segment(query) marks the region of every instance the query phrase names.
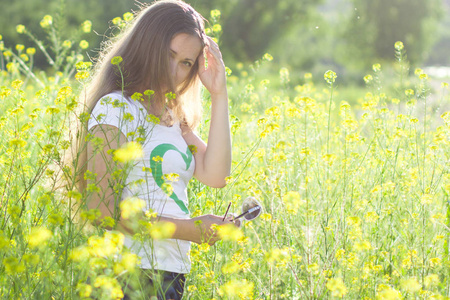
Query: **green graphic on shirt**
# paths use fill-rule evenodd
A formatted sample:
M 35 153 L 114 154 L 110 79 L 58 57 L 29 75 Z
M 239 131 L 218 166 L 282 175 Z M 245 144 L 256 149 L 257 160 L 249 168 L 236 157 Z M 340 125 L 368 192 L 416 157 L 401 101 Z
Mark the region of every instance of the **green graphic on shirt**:
M 186 164 L 186 170 L 188 170 L 191 164 L 193 156 L 189 148 L 186 149 L 186 153 L 182 153 L 178 148 L 171 144 L 161 144 L 154 148 L 150 155 L 150 164 L 152 172 L 153 177 L 157 185 L 161 188 L 164 183 L 162 168 L 162 163 L 159 158 L 163 159 L 165 152 L 172 150 L 178 152 L 181 156 Z M 181 209 L 185 213 L 189 214 L 189 211 L 183 201 L 179 199 L 177 195 L 173 192 L 170 196 Z

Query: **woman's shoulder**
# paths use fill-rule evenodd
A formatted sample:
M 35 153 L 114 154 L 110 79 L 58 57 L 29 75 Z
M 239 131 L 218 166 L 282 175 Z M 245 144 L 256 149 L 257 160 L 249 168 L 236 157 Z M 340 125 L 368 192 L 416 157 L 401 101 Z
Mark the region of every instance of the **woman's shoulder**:
M 117 103 L 115 104 L 122 103 L 131 103 L 133 102 L 129 100 L 131 99 L 124 93 L 120 91 L 114 91 L 105 95 L 100 98 L 97 104 L 99 104 L 99 103 L 103 105 L 108 104 L 112 104 Z
M 131 99 L 131 98 L 121 91 L 114 91 L 101 97 L 95 105 L 94 110 L 101 109 L 99 110 L 110 109 L 119 109 L 122 111 L 126 111 L 132 113 L 136 113 L 141 110 L 141 106 L 138 102 Z

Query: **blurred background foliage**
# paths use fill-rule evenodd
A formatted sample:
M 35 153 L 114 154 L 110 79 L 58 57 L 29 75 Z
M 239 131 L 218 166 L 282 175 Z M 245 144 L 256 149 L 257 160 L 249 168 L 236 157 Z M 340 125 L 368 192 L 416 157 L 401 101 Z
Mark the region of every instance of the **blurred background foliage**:
M 388 62 L 394 60 L 394 42 L 401 40 L 405 45 L 408 57 L 412 64 L 433 65 L 450 65 L 450 0 L 317 0 L 186 0 L 208 19 L 210 10 L 217 9 L 221 11 L 220 23 L 222 27 L 221 46 L 226 62 L 232 69 L 239 63 L 251 63 L 266 53 L 270 53 L 274 58 L 273 68 L 288 67 L 293 77 L 302 75 L 306 72 L 323 72 L 324 68 L 331 68 L 341 74 L 346 73 L 348 79 L 361 78 L 360 74 L 375 62 Z M 55 24 L 65 39 L 75 33 L 82 22 L 91 19 L 94 32 L 82 37 L 90 43 L 89 52 L 85 53 L 87 57 L 95 57 L 102 41 L 111 35 L 110 25 L 113 18 L 121 16 L 126 12 L 135 10 L 146 1 L 123 0 L 119 1 L 105 0 L 92 1 L 88 0 L 0 0 L 0 31 L 6 47 L 12 47 L 17 44 L 28 46 L 34 46 L 27 36 L 16 33 L 16 25 L 22 24 L 40 39 L 46 35 L 38 23 L 47 13 L 53 16 Z M 37 53 L 35 66 L 44 68 L 46 64 L 44 55 Z

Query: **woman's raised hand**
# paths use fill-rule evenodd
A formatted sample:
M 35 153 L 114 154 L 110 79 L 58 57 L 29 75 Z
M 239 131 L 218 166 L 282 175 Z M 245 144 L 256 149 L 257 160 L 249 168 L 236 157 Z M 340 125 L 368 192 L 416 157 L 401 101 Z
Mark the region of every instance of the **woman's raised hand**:
M 226 84 L 226 74 L 225 67 L 219 47 L 209 36 L 207 38 L 208 43 L 204 50 L 204 55 L 200 55 L 199 62 L 199 77 L 202 83 L 212 96 L 216 96 L 227 95 Z M 207 59 L 207 67 L 205 70 L 205 55 Z

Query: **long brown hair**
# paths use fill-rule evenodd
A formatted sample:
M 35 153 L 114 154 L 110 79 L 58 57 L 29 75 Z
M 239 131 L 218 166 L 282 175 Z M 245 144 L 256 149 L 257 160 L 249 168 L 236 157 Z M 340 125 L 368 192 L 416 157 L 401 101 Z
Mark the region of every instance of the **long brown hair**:
M 178 33 L 184 33 L 199 37 L 205 47 L 204 18 L 190 6 L 181 0 L 159 0 L 149 6 L 141 8 L 132 22 L 116 37 L 109 40 L 103 47 L 96 62 L 92 79 L 90 83 L 80 98 L 85 110 L 90 113 L 98 101 L 104 96 L 114 91 L 123 91 L 125 95 L 129 97 L 136 92 L 143 94 L 147 90 L 152 90 L 154 93 L 151 99 L 146 99 L 145 106 L 155 112 L 161 112 L 167 104 L 184 127 L 193 130 L 198 125 L 201 117 L 200 81 L 198 77 L 198 58 L 194 64 L 186 80 L 177 87 L 170 75 L 169 61 L 170 57 L 170 42 Z M 80 124 L 77 134 L 77 142 L 73 145 L 76 150 L 71 153 L 72 174 L 66 177 L 75 177 L 77 188 L 81 191 L 85 191 L 86 181 L 83 177 L 87 167 L 86 134 L 87 124 Z M 111 64 L 112 58 L 119 56 L 123 59 L 119 66 Z M 166 92 L 171 92 L 175 94 L 176 98 L 166 103 Z
M 171 0 L 161 0 L 141 9 L 132 23 L 120 34 L 116 40 L 112 39 L 103 49 L 96 64 L 93 79 L 87 89 L 86 98 L 86 104 L 89 113 L 101 97 L 116 90 L 123 90 L 127 96 L 131 96 L 134 92 L 143 93 L 147 90 L 154 91 L 150 105 L 154 111 L 161 112 L 165 104 L 165 94 L 171 92 L 176 94 L 176 98 L 167 104 L 174 112 L 178 119 L 191 129 L 195 128 L 199 123 L 201 112 L 198 72 L 198 58 L 192 67 L 187 79 L 180 86 L 176 87 L 169 73 L 169 50 L 171 41 L 178 33 L 184 33 L 199 37 L 203 46 L 205 45 L 204 20 L 192 7 L 183 1 Z M 118 71 L 118 66 L 111 64 L 111 59 L 116 56 L 120 56 L 123 60 L 119 66 L 122 72 Z

